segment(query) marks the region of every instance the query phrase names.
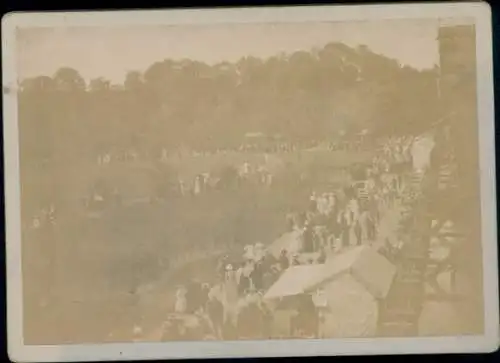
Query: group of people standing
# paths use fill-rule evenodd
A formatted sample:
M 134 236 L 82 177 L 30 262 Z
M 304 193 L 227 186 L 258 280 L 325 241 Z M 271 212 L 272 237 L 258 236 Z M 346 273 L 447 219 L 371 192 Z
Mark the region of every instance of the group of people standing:
M 227 254 L 219 259 L 217 267 L 217 278 L 211 284 L 196 282 L 178 288 L 176 295 L 175 314 L 195 314 L 199 320 L 197 335 L 199 334 L 198 338 L 209 337 L 216 339 L 247 338 L 259 338 L 268 330 L 266 325 L 270 320 L 268 316 L 270 312 L 263 299 L 263 295 L 270 282 L 269 278 L 276 277 L 269 275 L 276 273 L 269 267 L 269 256 L 265 252 L 263 243 L 245 246 L 241 258 L 230 258 Z
M 292 251 L 283 248 L 277 257 L 261 243 L 246 246 L 239 257 L 233 259 L 227 255 L 218 260 L 217 271 L 218 279 L 212 285 L 199 283 L 194 287 L 181 287 L 177 293 L 175 307 L 176 313 L 191 313 L 200 317 L 199 321 L 204 321 L 209 335 L 215 339 L 246 338 L 268 338 L 272 330 L 271 325 L 275 312 L 271 303 L 263 298 L 265 293 L 279 278 L 282 272 L 294 265 L 325 262 L 329 254 L 338 252 L 350 246 L 377 242 L 382 215 L 401 198 L 407 187 L 405 170 L 411 169 L 411 138 L 390 138 L 382 145 L 381 152 L 374 156 L 371 163 L 363 167 L 364 177 L 353 181 L 350 185 L 328 192 L 321 193 L 313 192 L 304 211 L 287 214 L 287 223 L 289 232 L 296 232 L 300 240 L 300 247 Z M 313 260 L 301 259 L 301 255 L 313 255 L 317 255 Z

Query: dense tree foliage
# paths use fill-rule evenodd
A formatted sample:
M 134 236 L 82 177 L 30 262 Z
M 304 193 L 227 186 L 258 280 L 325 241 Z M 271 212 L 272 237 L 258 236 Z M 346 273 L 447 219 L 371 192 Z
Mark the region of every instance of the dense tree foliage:
M 24 80 L 20 86 L 19 104 L 22 151 L 27 160 L 54 158 L 72 160 L 91 157 L 104 151 L 133 148 L 137 151 L 158 154 L 160 148 L 191 147 L 201 148 L 232 147 L 241 143 L 242 137 L 246 132 L 258 132 L 278 134 L 289 140 L 322 140 L 334 138 L 340 129 L 355 132 L 367 128 L 379 133 L 396 133 L 413 125 L 415 129 L 423 127 L 437 118 L 436 75 L 434 70 L 418 71 L 362 47 L 354 49 L 338 43 L 331 43 L 320 49 L 309 52 L 299 51 L 289 55 L 280 55 L 263 60 L 247 56 L 234 64 L 224 62 L 213 66 L 190 60 L 175 61 L 171 60 L 158 61 L 142 72 L 129 72 L 122 85 L 114 85 L 104 78 L 93 79 L 86 83 L 76 69 L 60 68 L 53 77 L 43 76 Z

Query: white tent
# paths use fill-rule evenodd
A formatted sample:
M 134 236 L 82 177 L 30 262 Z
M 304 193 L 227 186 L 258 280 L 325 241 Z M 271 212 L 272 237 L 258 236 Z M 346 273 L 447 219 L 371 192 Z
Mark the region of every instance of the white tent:
M 303 265 L 293 266 L 287 269 L 276 282 L 267 292 L 263 298 L 268 300 L 290 296 L 298 295 L 306 292 L 309 287 L 321 280 L 324 275 L 325 264 L 319 264 L 317 265 Z
M 329 338 L 370 336 L 376 333 L 378 315 L 378 298 L 384 298 L 387 294 L 394 278 L 397 269 L 388 260 L 374 249 L 368 246 L 358 246 L 333 256 L 324 264 L 314 265 L 295 266 L 287 270 L 265 295 L 264 299 L 273 299 L 307 293 L 313 293 L 319 289 L 324 291 L 328 311 L 325 315 L 325 321 L 322 328 L 322 335 Z
M 322 288 L 325 292 L 329 311 L 326 315 L 324 325 L 322 329 L 324 336 L 330 338 L 371 336 L 376 333 L 378 316 L 378 299 L 386 297 L 396 273 L 396 267 L 374 249 L 368 246 L 360 246 L 339 254 L 327 261 L 325 269 L 328 273 L 322 282 L 318 283 L 314 288 Z
M 369 246 L 358 246 L 343 252 L 335 255 L 327 260 L 326 264 L 318 264 L 293 266 L 286 270 L 272 287 L 268 291 L 264 297 L 268 299 L 295 295 L 308 292 L 327 284 L 336 278 L 343 274 L 350 274 L 357 281 L 372 295 L 377 298 L 384 298 L 387 294 L 396 272 L 396 267 L 383 256 Z
M 273 242 L 267 249 L 267 252 L 271 254 L 275 257 L 278 258 L 283 250 L 287 251 L 289 253 L 295 253 L 300 251 L 302 245 L 302 241 L 301 236 L 302 236 L 302 232 L 298 230 L 290 232 L 284 234 Z

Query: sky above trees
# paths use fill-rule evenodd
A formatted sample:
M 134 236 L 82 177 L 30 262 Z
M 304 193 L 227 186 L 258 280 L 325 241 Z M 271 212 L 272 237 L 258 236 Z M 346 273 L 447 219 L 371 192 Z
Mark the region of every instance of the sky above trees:
M 85 80 L 106 76 L 112 83 L 122 83 L 129 71 L 146 69 L 155 61 L 166 59 L 190 59 L 212 64 L 225 61 L 234 62 L 245 56 L 266 58 L 280 54 L 320 48 L 331 42 L 341 42 L 352 47 L 364 45 L 374 52 L 396 60 L 400 63 L 419 69 L 434 67 L 439 61 L 437 42 L 437 21 L 428 20 L 393 20 L 362 22 L 285 23 L 275 24 L 228 24 L 189 26 L 100 27 L 84 28 L 51 28 L 23 29 L 18 32 L 18 74 L 21 79 L 42 75 L 52 76 L 58 68 L 65 66 L 77 69 Z
M 22 148 L 32 155 L 54 155 L 79 158 L 109 149 L 146 148 L 145 152 L 157 154 L 162 147 L 179 147 L 185 145 L 196 148 L 237 147 L 246 133 L 259 131 L 268 134 L 280 134 L 290 140 L 331 140 L 341 130 L 356 132 L 367 128 L 376 133 L 408 132 L 415 126 L 415 131 L 436 120 L 438 109 L 436 74 L 434 70 L 418 70 L 373 52 L 367 47 L 349 47 L 341 43 L 330 43 L 313 51 L 298 51 L 265 59 L 254 57 L 245 57 L 234 63 L 225 62 L 214 65 L 192 60 L 156 60 L 140 71 L 127 73 L 125 81 L 114 87 L 105 73 L 88 81 L 82 76 L 80 69 L 64 65 L 52 75 L 27 78 L 22 82 L 19 103 Z

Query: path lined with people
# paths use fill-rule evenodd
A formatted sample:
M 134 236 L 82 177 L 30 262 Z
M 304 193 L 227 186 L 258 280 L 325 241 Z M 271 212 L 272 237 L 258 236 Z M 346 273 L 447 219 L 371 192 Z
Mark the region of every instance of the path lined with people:
M 210 284 L 200 277 L 178 287 L 175 296 L 175 301 L 163 326 L 163 340 L 188 339 L 201 339 L 262 338 L 272 330 L 268 325 L 277 312 L 271 304 L 263 298 L 266 291 L 280 276 L 284 271 L 293 266 L 323 263 L 331 256 L 353 246 L 369 245 L 376 249 L 386 249 L 390 254 L 401 247 L 398 237 L 398 230 L 402 214 L 404 195 L 409 188 L 405 184 L 410 180 L 411 160 L 408 153 L 400 156 L 404 149 L 391 139 L 390 147 L 384 146 L 383 153 L 374 157 L 372 164 L 366 168 L 365 177 L 345 187 L 322 193 L 312 192 L 307 210 L 291 213 L 286 216 L 289 228 L 288 234 L 296 237 L 290 239 L 277 254 L 270 253 L 270 247 L 260 243 L 246 246 L 240 253 L 230 252 L 220 259 L 216 267 L 218 282 Z M 306 335 L 307 318 L 300 331 Z M 318 309 L 312 305 L 309 310 L 313 312 Z

